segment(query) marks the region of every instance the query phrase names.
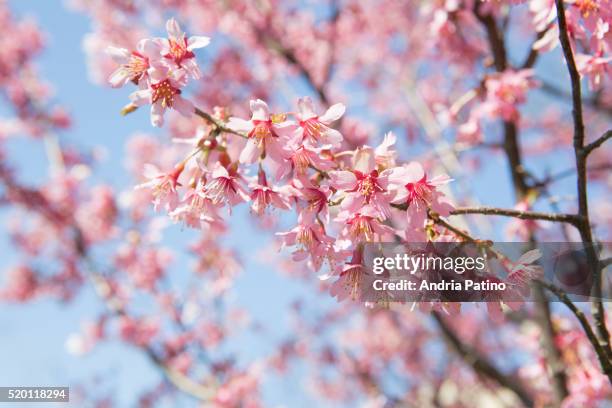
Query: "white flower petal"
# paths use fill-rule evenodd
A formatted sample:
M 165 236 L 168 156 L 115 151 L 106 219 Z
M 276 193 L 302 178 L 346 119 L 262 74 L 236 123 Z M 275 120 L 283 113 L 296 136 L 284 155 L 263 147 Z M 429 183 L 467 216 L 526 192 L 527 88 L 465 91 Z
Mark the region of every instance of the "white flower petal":
M 188 44 L 187 49 L 191 51 L 195 49 L 206 47 L 210 42 L 210 38 L 205 36 L 193 36 L 188 39 Z
M 337 120 L 345 113 L 346 108 L 343 103 L 338 103 L 331 106 L 325 113 L 325 114 L 319 117 L 319 121 L 323 123 L 328 124 Z

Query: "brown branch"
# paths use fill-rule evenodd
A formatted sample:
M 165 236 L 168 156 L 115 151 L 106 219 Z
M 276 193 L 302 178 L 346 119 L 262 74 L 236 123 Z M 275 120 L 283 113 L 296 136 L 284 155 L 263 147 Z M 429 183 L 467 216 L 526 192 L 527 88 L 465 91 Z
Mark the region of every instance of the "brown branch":
M 560 407 L 565 399 L 569 394 L 567 386 L 567 378 L 561 353 L 557 347 L 556 342 L 556 331 L 553 325 L 549 302 L 544 292 L 544 288 L 536 282 L 534 286 L 534 297 L 539 306 L 536 310 L 537 318 L 542 329 L 541 335 L 542 348 L 549 368 L 551 372 L 550 374 L 555 406 Z
M 521 154 L 518 138 L 518 130 L 516 124 L 510 121 L 503 121 L 504 135 L 504 140 L 503 147 L 507 157 L 515 193 L 521 199 L 527 195 L 528 189 L 526 181 L 526 172 L 522 165 Z M 508 67 L 508 61 L 505 42 L 503 33 L 498 27 L 496 20 L 492 14 L 481 15 L 480 8 L 481 3 L 477 1 L 474 11 L 476 17 L 481 23 L 485 29 L 495 68 L 497 72 L 504 72 Z
M 578 320 L 582 327 L 589 341 L 592 345 L 596 353 L 603 371 L 607 375 L 610 382 L 612 383 L 612 361 L 607 357 L 607 353 L 597 337 L 584 313 L 575 305 L 563 290 L 552 284 L 540 280 L 536 282 L 554 294 L 560 301 L 566 305 Z
M 575 154 L 577 177 L 578 212 L 582 219 L 578 227 L 586 252 L 588 260 L 594 275 L 592 310 L 600 340 L 606 352 L 608 359 L 612 359 L 612 350 L 610 346 L 610 337 L 605 320 L 605 312 L 602 300 L 602 279 L 598 256 L 594 248 L 589 216 L 587 193 L 586 160 L 589 152 L 584 148 L 585 134 L 585 129 L 583 117 L 580 73 L 577 69 L 569 37 L 563 0 L 555 0 L 557 11 L 557 19 L 559 27 L 559 37 L 570 78 L 572 94 L 574 133 L 573 142 Z
M 247 138 L 247 136 L 239 132 L 228 127 L 222 122 L 218 120 L 208 113 L 203 111 L 196 107 L 194 113 L 202 118 L 211 124 L 216 127 L 216 129 L 222 132 L 227 133 L 233 134 L 243 138 Z
M 493 215 L 511 217 L 527 220 L 540 220 L 554 222 L 563 222 L 575 225 L 579 223 L 580 218 L 574 214 L 564 214 L 548 213 L 525 211 L 510 209 L 506 209 L 491 207 L 464 207 L 462 208 L 457 208 L 451 211 L 451 215 L 476 214 Z
M 537 41 L 541 40 L 551 27 L 549 24 L 544 30 L 537 32 L 535 38 L 532 43 L 530 50 L 521 67 L 523 69 L 528 69 L 534 67 L 540 55 L 540 51 L 534 48 Z
M 591 143 L 584 147 L 584 155 L 587 156 L 593 152 L 594 150 L 598 148 L 609 139 L 612 138 L 612 130 L 608 130 L 600 137 Z
M 270 34 L 264 33 L 263 30 L 256 29 L 257 34 L 264 44 L 281 56 L 288 62 L 297 68 L 299 72 L 302 76 L 317 94 L 322 103 L 329 106 L 329 99 L 323 87 L 316 84 L 313 77 L 310 72 L 298 58 L 293 50 L 284 46 L 281 41 Z
M 432 314 L 446 340 L 450 344 L 457 354 L 479 374 L 484 376 L 496 382 L 501 386 L 514 392 L 525 406 L 531 407 L 534 403 L 530 395 L 521 383 L 515 378 L 503 373 L 476 350 L 468 345 L 463 343 L 453 330 L 439 313 L 434 311 Z

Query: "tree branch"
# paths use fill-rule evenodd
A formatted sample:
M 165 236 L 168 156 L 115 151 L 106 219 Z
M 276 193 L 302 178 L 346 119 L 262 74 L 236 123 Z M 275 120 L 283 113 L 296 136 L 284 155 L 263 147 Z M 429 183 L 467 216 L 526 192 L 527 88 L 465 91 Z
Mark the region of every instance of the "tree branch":
M 563 0 L 555 0 L 557 11 L 557 19 L 559 27 L 559 37 L 570 78 L 572 94 L 574 131 L 573 143 L 575 154 L 577 177 L 577 190 L 579 214 L 582 218 L 581 222 L 578 227 L 594 277 L 592 310 L 600 340 L 608 358 L 612 360 L 612 350 L 610 346 L 610 337 L 605 320 L 605 312 L 602 300 L 602 279 L 598 256 L 594 248 L 589 216 L 587 193 L 586 162 L 588 151 L 584 148 L 585 130 L 583 116 L 580 74 L 577 69 L 569 37 Z
M 220 131 L 225 133 L 229 133 L 243 138 L 247 138 L 247 136 L 237 131 L 227 127 L 222 122 L 218 120 L 208 113 L 203 111 L 196 107 L 194 113 L 216 127 Z
M 603 145 L 608 139 L 612 138 L 612 129 L 607 131 L 603 134 L 603 135 L 591 143 L 584 147 L 584 153 L 586 157 L 596 149 Z
M 446 340 L 450 344 L 457 354 L 479 374 L 491 379 L 499 384 L 499 385 L 512 391 L 516 394 L 525 406 L 531 407 L 534 403 L 530 395 L 521 383 L 516 379 L 503 373 L 493 365 L 475 349 L 463 343 L 444 319 L 438 312 L 434 311 L 432 314 Z
M 608 377 L 611 384 L 612 382 L 612 362 L 607 356 L 605 349 L 599 341 L 586 316 L 571 300 L 563 290 L 552 284 L 540 280 L 536 282 L 554 294 L 560 301 L 566 305 L 579 321 L 589 341 L 592 345 L 596 353 L 603 371 Z
M 451 215 L 474 214 L 479 214 L 512 217 L 527 220 L 540 220 L 554 222 L 563 222 L 575 225 L 579 224 L 580 218 L 574 214 L 561 214 L 537 212 L 515 210 L 513 209 L 504 209 L 492 207 L 464 207 L 462 208 L 457 208 L 451 211 Z
M 541 335 L 542 348 L 549 368 L 551 372 L 550 374 L 555 406 L 561 407 L 564 400 L 569 394 L 567 386 L 567 378 L 561 353 L 557 347 L 556 342 L 556 332 L 552 320 L 549 302 L 542 286 L 536 282 L 534 286 L 534 297 L 539 306 L 536 310 L 537 314 L 537 318 L 542 329 Z

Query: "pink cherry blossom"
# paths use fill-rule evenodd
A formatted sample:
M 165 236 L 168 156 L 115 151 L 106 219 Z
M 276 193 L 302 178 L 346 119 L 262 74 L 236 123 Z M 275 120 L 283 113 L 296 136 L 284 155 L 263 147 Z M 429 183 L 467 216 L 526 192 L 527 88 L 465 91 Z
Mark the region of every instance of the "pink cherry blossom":
M 201 72 L 197 64 L 193 50 L 205 47 L 210 43 L 210 38 L 203 36 L 194 36 L 187 38 L 186 34 L 181 29 L 177 21 L 173 17 L 166 22 L 166 29 L 168 34 L 168 38 L 161 41 L 161 50 L 159 51 L 163 58 L 170 62 L 177 67 L 184 70 L 196 80 L 201 78 Z
M 144 177 L 149 180 L 141 184 L 135 188 L 146 188 L 151 190 L 154 200 L 155 209 L 157 210 L 161 207 L 172 210 L 175 208 L 178 203 L 178 197 L 177 188 L 181 184 L 177 181 L 184 169 L 184 165 L 179 165 L 171 173 L 162 173 L 154 166 L 150 164 L 145 165 Z
M 173 109 L 187 117 L 191 116 L 194 112 L 194 108 L 193 104 L 181 96 L 181 89 L 186 83 L 186 76 L 178 71 L 174 71 L 164 68 L 157 68 L 151 72 L 151 82 L 146 89 L 136 91 L 130 95 L 130 98 L 136 106 L 141 106 L 147 104 L 151 104 L 151 124 L 157 127 L 161 127 L 164 122 L 164 114 L 167 109 Z
M 339 213 L 335 220 L 340 223 L 344 223 L 343 235 L 355 242 L 366 241 L 366 242 L 381 241 L 392 238 L 395 233 L 394 229 L 384 224 L 379 211 L 371 205 L 366 205 L 355 212 L 350 210 L 344 210 Z
M 277 233 L 276 235 L 280 237 L 284 246 L 299 246 L 292 254 L 294 261 L 300 261 L 310 257 L 313 267 L 315 271 L 319 270 L 324 260 L 331 248 L 331 244 L 335 241 L 331 237 L 327 236 L 322 226 L 318 223 L 311 219 L 299 217 L 297 226 L 288 232 Z
M 159 58 L 160 48 L 156 42 L 148 39 L 144 39 L 139 42 L 135 51 L 130 51 L 124 48 L 112 47 L 108 47 L 107 52 L 117 63 L 122 64 L 109 76 L 109 83 L 114 87 L 119 87 L 123 86 L 129 81 L 133 82 L 135 85 L 146 86 L 146 82 L 149 78 L 149 72 L 152 68 L 150 61 L 152 61 Z
M 345 106 L 340 103 L 331 106 L 323 115 L 319 116 L 314 112 L 314 105 L 310 97 L 306 97 L 298 100 L 298 107 L 299 111 L 297 115 L 302 136 L 302 141 L 313 146 L 332 147 L 338 147 L 342 141 L 342 135 L 336 130 L 330 127 L 331 124 L 341 118 L 345 111 Z
M 249 201 L 249 194 L 239 181 L 239 178 L 236 173 L 236 169 L 231 168 L 232 174 L 225 167 L 218 163 L 211 175 L 210 179 L 204 187 L 203 191 L 206 196 L 210 198 L 213 204 L 218 204 L 223 202 L 233 206 L 243 201 Z
M 253 184 L 250 186 L 251 190 L 250 199 L 252 201 L 251 208 L 258 215 L 262 215 L 269 206 L 272 206 L 281 209 L 290 209 L 291 207 L 286 198 L 269 186 L 264 172 L 261 169 L 258 174 L 258 182 Z
M 266 157 L 270 157 L 274 161 L 282 163 L 288 155 L 285 147 L 296 135 L 297 126 L 293 123 L 284 120 L 283 116 L 271 115 L 268 105 L 263 101 L 259 99 L 250 101 L 250 107 L 253 115 L 249 121 L 235 117 L 230 118 L 228 125 L 231 129 L 246 133 L 248 138 L 247 144 L 240 154 L 240 162 L 248 164 L 253 163 L 265 153 Z
M 597 90 L 601 88 L 604 77 L 609 76 L 610 72 L 609 65 L 612 60 L 612 57 L 607 57 L 595 56 L 583 54 L 579 54 L 575 56 L 577 68 L 581 75 L 588 77 L 591 90 Z
M 330 182 L 331 186 L 338 190 L 344 191 L 346 194 L 341 204 L 342 209 L 349 212 L 354 212 L 366 205 L 370 205 L 383 219 L 390 215 L 390 209 L 389 204 L 391 198 L 387 189 L 390 171 L 386 170 L 380 174 L 375 169 L 366 174 L 356 170 L 352 171 L 336 171 L 330 172 Z
M 490 76 L 485 83 L 486 91 L 486 99 L 484 108 L 491 116 L 500 117 L 507 121 L 517 121 L 520 117 L 518 106 L 526 101 L 526 95 L 529 90 L 537 86 L 537 82 L 532 79 L 534 74 L 531 69 L 517 71 L 509 70 Z
M 119 319 L 119 335 L 126 341 L 141 346 L 149 344 L 157 333 L 159 329 L 159 324 L 152 319 L 140 319 L 124 316 Z
M 389 178 L 389 183 L 390 187 L 395 193 L 392 202 L 395 204 L 405 204 L 407 207 L 406 214 L 409 226 L 416 228 L 422 228 L 427 215 L 427 210 L 431 209 L 442 216 L 447 216 L 452 207 L 444 195 L 437 189 L 452 180 L 446 175 L 441 175 L 428 180 L 427 176 L 422 166 L 416 162 L 412 162 L 404 166 L 392 169 Z

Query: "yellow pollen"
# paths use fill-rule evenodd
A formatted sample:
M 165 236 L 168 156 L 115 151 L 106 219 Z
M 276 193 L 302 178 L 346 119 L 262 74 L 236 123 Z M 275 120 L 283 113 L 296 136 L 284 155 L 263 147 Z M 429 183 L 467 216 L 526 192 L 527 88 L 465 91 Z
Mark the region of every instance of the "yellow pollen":
M 161 99 L 162 106 L 167 107 L 173 107 L 174 97 L 177 92 L 177 90 L 172 86 L 168 80 L 164 80 L 158 84 L 153 85 L 153 103 L 154 103 Z
M 354 235 L 359 236 L 363 235 L 368 242 L 373 241 L 373 230 L 370 224 L 366 218 L 360 217 L 356 222 L 354 229 Z
M 295 167 L 299 174 L 303 174 L 308 168 L 310 164 L 309 157 L 308 159 L 307 155 L 301 152 L 299 152 L 295 154 L 293 159 Z
M 361 272 L 358 268 L 354 268 L 346 272 L 347 276 L 346 280 L 345 287 L 350 293 L 351 299 L 356 300 L 358 296 L 359 290 L 361 286 Z
M 132 55 L 129 61 L 125 66 L 128 71 L 133 79 L 139 79 L 144 73 L 147 70 L 148 66 L 147 60 L 139 56 Z
M 305 247 L 308 247 L 312 245 L 315 240 L 314 234 L 310 228 L 303 228 L 297 235 L 297 241 Z
M 590 17 L 589 16 L 592 11 L 593 12 L 597 12 L 598 8 L 597 2 L 594 0 L 580 0 L 576 2 L 576 3 L 580 11 L 584 18 Z
M 374 191 L 374 185 L 373 181 L 369 178 L 367 178 L 361 183 L 360 190 L 362 195 L 366 196 L 370 196 Z
M 252 136 L 257 140 L 259 145 L 261 146 L 264 142 L 266 138 L 272 136 L 271 130 L 270 129 L 266 124 L 262 123 L 257 125 L 256 126 L 252 132 Z
M 271 118 L 272 123 L 280 123 L 285 121 L 288 115 L 281 113 L 278 114 L 274 114 L 270 115 L 270 120 Z

